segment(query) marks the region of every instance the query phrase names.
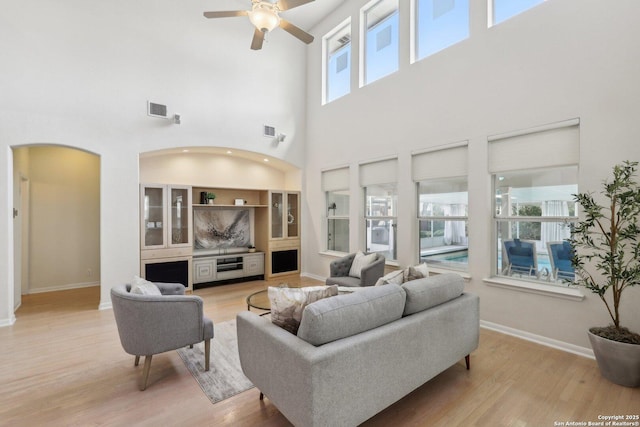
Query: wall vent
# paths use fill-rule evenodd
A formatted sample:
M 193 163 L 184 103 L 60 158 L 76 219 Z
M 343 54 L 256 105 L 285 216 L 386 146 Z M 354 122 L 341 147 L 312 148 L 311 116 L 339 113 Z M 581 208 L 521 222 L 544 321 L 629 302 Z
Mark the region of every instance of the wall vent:
M 168 118 L 167 115 L 167 106 L 162 104 L 155 103 L 148 101 L 148 107 L 147 111 L 149 116 L 163 118 Z
M 276 131 L 275 127 L 264 125 L 263 130 L 263 136 L 268 137 L 275 137 L 276 135 Z

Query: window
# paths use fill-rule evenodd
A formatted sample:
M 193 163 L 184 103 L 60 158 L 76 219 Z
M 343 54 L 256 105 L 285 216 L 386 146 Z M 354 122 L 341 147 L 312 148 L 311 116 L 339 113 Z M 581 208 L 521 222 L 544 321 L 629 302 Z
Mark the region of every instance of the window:
M 360 184 L 363 188 L 365 201 L 365 246 L 367 251 L 380 253 L 388 260 L 394 261 L 398 258 L 396 250 L 397 222 L 397 158 L 393 158 L 360 164 Z
M 350 181 L 349 167 L 342 167 L 334 169 L 323 171 L 321 177 L 322 185 L 322 189 L 325 193 L 326 203 L 326 228 L 325 232 L 326 240 L 326 250 L 349 253 L 349 222 L 350 196 L 349 189 Z
M 387 260 L 397 260 L 396 245 L 397 209 L 397 192 L 395 184 L 382 184 L 365 187 L 365 203 L 366 247 L 368 252 L 376 252 L 384 255 Z
M 574 276 L 570 261 L 571 248 L 565 240 L 570 236 L 572 224 L 578 219 L 572 195 L 578 193 L 579 129 L 579 120 L 575 119 L 524 131 L 489 137 L 489 169 L 493 176 L 495 237 L 494 242 L 495 259 L 494 274 L 521 279 L 538 280 L 550 283 L 558 283 Z
M 326 191 L 327 213 L 327 250 L 334 251 L 349 253 L 349 210 L 350 196 L 347 190 L 339 191 Z
M 414 17 L 415 27 L 413 55 L 412 62 L 422 59 L 459 42 L 469 37 L 469 0 L 414 0 Z
M 561 260 L 553 255 L 552 245 L 561 245 L 570 237 L 571 227 L 577 218 L 576 206 L 572 195 L 578 193 L 577 178 L 577 166 L 494 174 L 494 182 L 497 254 L 496 274 L 500 275 L 542 280 L 552 282 L 561 281 L 573 269 L 565 270 L 560 266 Z
M 349 93 L 351 89 L 351 21 L 350 18 L 323 38 L 324 78 L 323 105 Z
M 468 270 L 468 204 L 467 171 L 468 145 L 467 141 L 440 147 L 419 153 L 414 153 L 412 157 L 412 177 L 416 184 L 418 201 L 417 208 L 418 228 L 418 257 L 421 262 L 427 262 L 430 266 L 447 269 Z
M 461 270 L 467 270 L 468 264 L 468 202 L 467 181 L 466 177 L 446 179 L 434 181 L 423 181 L 418 184 L 418 205 L 420 262 L 426 262 L 436 267 L 451 268 Z
M 398 0 L 374 0 L 361 10 L 361 21 L 364 45 L 360 51 L 364 53 L 361 79 L 361 86 L 371 83 L 398 70 L 399 58 L 398 28 L 399 24 Z
M 489 0 L 489 27 L 500 23 L 514 16 L 546 1 L 547 0 Z

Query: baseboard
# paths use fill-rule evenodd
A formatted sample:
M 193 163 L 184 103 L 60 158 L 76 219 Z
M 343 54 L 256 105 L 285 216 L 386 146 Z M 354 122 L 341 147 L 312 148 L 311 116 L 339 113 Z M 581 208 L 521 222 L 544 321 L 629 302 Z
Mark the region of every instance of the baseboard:
M 16 319 L 15 315 L 12 314 L 8 319 L 0 319 L 0 327 L 5 327 L 13 325 L 16 321 Z
M 101 310 L 109 310 L 113 308 L 112 306 L 112 302 L 110 301 L 108 302 L 101 302 L 99 305 L 98 309 Z
M 83 283 L 79 283 L 62 285 L 49 287 L 45 288 L 31 289 L 30 288 L 28 294 L 42 293 L 59 291 L 77 289 L 97 286 L 101 286 L 99 282 L 87 282 Z
M 595 359 L 593 352 L 591 349 L 556 340 L 524 331 L 512 328 L 494 323 L 480 320 L 480 325 L 482 328 L 494 331 L 532 342 L 549 347 L 591 359 Z
M 324 283 L 326 281 L 326 277 L 321 276 L 309 273 L 303 272 L 299 274 L 302 277 L 306 277 L 321 281 L 322 282 Z

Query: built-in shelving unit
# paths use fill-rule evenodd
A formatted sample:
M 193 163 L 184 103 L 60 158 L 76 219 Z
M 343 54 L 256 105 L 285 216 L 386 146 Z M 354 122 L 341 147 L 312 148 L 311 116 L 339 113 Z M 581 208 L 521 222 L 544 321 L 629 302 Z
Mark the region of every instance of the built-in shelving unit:
M 145 277 L 146 272 L 151 272 L 157 278 L 162 267 L 170 274 L 175 262 L 186 262 L 188 266 L 188 278 L 181 279 L 191 291 L 193 284 L 213 283 L 217 281 L 257 276 L 272 277 L 300 273 L 300 192 L 286 191 L 189 186 L 141 184 L 141 276 Z M 234 248 L 225 253 L 224 249 L 204 251 L 194 248 L 194 210 L 225 210 L 250 209 L 251 233 L 256 252 L 243 252 L 241 248 Z M 213 204 L 201 203 L 201 193 L 212 193 L 216 195 Z M 149 264 L 158 264 L 150 269 Z

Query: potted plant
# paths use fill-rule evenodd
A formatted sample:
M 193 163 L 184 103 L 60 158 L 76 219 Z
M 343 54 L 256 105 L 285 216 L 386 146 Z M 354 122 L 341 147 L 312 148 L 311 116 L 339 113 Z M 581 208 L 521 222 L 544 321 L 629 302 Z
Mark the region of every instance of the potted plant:
M 213 204 L 216 197 L 215 193 L 211 192 L 207 192 L 206 196 L 207 196 L 208 205 L 209 204 Z
M 638 162 L 627 161 L 613 167 L 613 180 L 604 182 L 601 193 L 606 199 L 606 204 L 599 204 L 591 193 L 581 193 L 573 196 L 582 209 L 585 218 L 577 223 L 569 240 L 575 252 L 572 261 L 576 275 L 574 283 L 583 287 L 598 295 L 605 305 L 613 323 L 606 327 L 594 327 L 589 330 L 589 337 L 598 365 L 603 376 L 616 384 L 633 387 L 640 386 L 640 336 L 621 326 L 620 303 L 624 291 L 640 283 L 640 186 L 636 180 Z

